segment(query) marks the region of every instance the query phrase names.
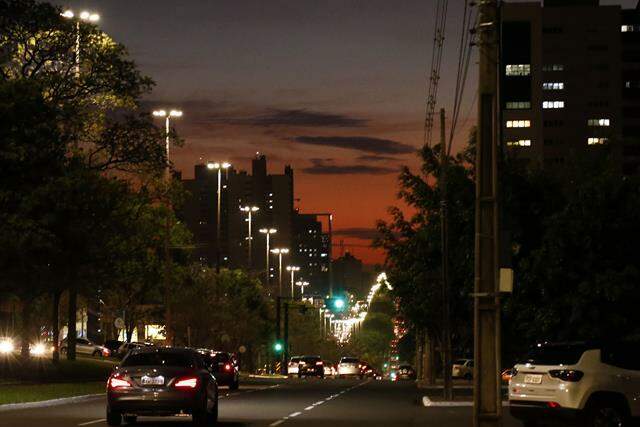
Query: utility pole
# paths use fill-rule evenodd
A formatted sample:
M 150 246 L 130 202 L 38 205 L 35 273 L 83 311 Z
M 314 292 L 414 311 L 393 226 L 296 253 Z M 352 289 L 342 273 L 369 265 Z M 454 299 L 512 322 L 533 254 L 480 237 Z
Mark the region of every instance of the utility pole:
M 448 401 L 453 400 L 451 348 L 450 307 L 450 292 L 448 280 L 448 223 L 447 200 L 447 149 L 445 135 L 445 109 L 440 109 L 440 130 L 441 168 L 439 181 L 441 194 L 441 236 L 442 258 L 442 289 L 443 311 L 442 343 L 443 349 L 443 398 Z
M 473 411 L 474 427 L 496 427 L 501 425 L 501 385 L 499 380 L 500 358 L 500 300 L 498 290 L 498 208 L 497 191 L 498 121 L 498 97 L 499 29 L 498 0 L 485 0 L 479 3 L 479 24 L 477 29 L 479 52 L 478 123 L 475 172 L 476 177 L 475 232 L 474 325 L 474 407 Z
M 285 375 L 287 374 L 288 369 L 287 369 L 289 357 L 289 304 L 286 300 L 284 303 L 284 332 L 283 353 L 282 374 Z

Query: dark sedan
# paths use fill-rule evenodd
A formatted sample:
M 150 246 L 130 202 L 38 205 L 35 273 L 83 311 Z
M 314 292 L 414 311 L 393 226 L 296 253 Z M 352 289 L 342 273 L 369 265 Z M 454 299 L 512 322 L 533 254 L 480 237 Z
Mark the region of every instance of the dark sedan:
M 237 390 L 239 387 L 239 372 L 237 360 L 232 353 L 216 351 L 204 349 L 200 349 L 199 351 L 203 356 L 206 363 L 214 375 L 219 386 L 228 386 L 230 390 Z
M 300 378 L 304 376 L 316 376 L 324 379 L 324 364 L 320 356 L 302 356 L 299 363 L 298 372 L 298 377 Z
M 216 381 L 213 375 L 207 368 L 202 356 L 196 350 L 176 348 L 153 348 L 147 347 L 132 350 L 110 376 L 107 385 L 107 424 L 111 426 L 119 426 L 123 419 L 129 423 L 135 423 L 137 416 L 170 416 L 178 414 L 191 414 L 195 425 L 212 425 L 216 423 L 218 414 L 218 393 Z

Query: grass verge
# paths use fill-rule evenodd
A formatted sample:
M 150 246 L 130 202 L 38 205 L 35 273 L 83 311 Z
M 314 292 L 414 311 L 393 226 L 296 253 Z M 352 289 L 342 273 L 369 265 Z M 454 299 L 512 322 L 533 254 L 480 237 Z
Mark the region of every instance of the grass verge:
M 6 384 L 17 383 L 75 383 L 99 381 L 106 381 L 114 365 L 105 361 L 98 359 L 79 359 L 75 361 L 61 360 L 56 365 L 49 359 L 39 359 L 23 360 L 19 358 L 2 358 L 0 361 L 0 381 Z
M 4 404 L 34 402 L 60 398 L 102 393 L 105 392 L 105 382 L 88 382 L 86 383 L 67 383 L 47 384 L 25 385 L 14 385 L 0 386 L 1 390 L 0 395 L 0 405 Z

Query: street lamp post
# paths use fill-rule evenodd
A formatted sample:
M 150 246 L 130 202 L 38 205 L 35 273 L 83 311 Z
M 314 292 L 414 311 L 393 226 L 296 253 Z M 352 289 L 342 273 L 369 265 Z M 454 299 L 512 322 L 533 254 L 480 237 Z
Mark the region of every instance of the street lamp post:
M 183 114 L 181 110 L 172 109 L 168 112 L 163 109 L 159 110 L 155 110 L 151 113 L 154 117 L 165 118 L 165 135 L 166 133 L 165 142 L 165 148 L 167 160 L 167 176 L 169 176 L 169 170 L 170 148 L 170 122 L 171 118 L 177 118 L 182 117 Z
M 270 251 L 270 252 L 274 254 L 278 255 L 279 263 L 279 291 L 278 296 L 282 297 L 282 256 L 289 253 L 289 249 L 287 248 L 276 248 Z
M 216 272 L 219 273 L 220 271 L 221 244 L 220 240 L 221 240 L 221 193 L 222 188 L 221 183 L 221 173 L 223 169 L 227 170 L 231 165 L 230 163 L 226 162 L 221 163 L 217 162 L 209 162 L 206 167 L 210 170 L 217 170 L 217 203 L 216 226 Z
M 76 23 L 76 29 L 75 52 L 75 68 L 76 78 L 79 79 L 80 77 L 80 42 L 81 44 L 80 25 L 81 21 L 94 23 L 100 20 L 100 16 L 96 13 L 87 11 L 83 11 L 77 16 Z M 68 19 L 72 19 L 75 17 L 75 13 L 72 10 L 68 9 L 61 13 L 61 16 Z
M 300 270 L 300 266 L 287 266 L 285 269 L 291 273 L 291 296 L 292 302 L 294 299 L 294 284 L 295 280 L 294 277 L 296 272 Z
M 301 301 L 303 298 L 304 292 L 304 288 L 309 285 L 309 282 L 305 281 L 299 281 L 295 284 L 301 288 Z
M 247 212 L 248 216 L 248 238 L 247 236 L 248 244 L 248 269 L 251 270 L 252 266 L 252 214 L 258 211 L 260 207 L 254 206 L 247 206 L 241 207 L 240 210 L 244 212 Z
M 263 228 L 258 231 L 266 235 L 266 276 L 265 285 L 268 289 L 270 280 L 270 264 L 269 260 L 270 248 L 270 236 L 278 231 L 274 228 Z

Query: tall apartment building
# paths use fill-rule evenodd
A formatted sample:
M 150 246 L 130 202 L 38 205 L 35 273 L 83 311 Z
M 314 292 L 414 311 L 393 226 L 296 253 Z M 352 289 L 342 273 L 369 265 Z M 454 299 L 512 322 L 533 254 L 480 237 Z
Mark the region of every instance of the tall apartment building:
M 322 295 L 328 293 L 329 285 L 330 252 L 329 248 L 331 243 L 329 234 L 323 231 L 322 223 L 318 218 L 318 214 L 306 214 L 296 213 L 294 216 L 292 262 L 301 268 L 299 277 L 310 283 L 310 289 L 305 290 L 305 293 L 316 294 Z
M 221 173 L 221 220 L 220 246 L 222 266 L 233 268 L 247 268 L 249 259 L 248 248 L 248 231 L 247 214 L 239 210 L 243 205 L 255 206 L 260 209 L 252 215 L 252 266 L 254 270 L 261 270 L 266 264 L 266 239 L 258 230 L 265 227 L 277 229 L 277 233 L 271 236 L 271 248 L 280 247 L 291 247 L 292 239 L 293 205 L 293 171 L 290 166 L 286 166 L 283 174 L 268 174 L 266 156 L 258 154 L 253 158 L 251 175 L 244 171 L 239 171 L 232 167 Z M 206 265 L 214 266 L 217 258 L 217 171 L 208 169 L 204 163 L 195 166 L 195 179 L 183 180 L 183 184 L 189 194 L 182 210 L 182 218 L 193 235 L 196 246 L 195 255 L 200 262 Z
M 536 163 L 545 168 L 563 168 L 576 153 L 597 149 L 603 144 L 613 144 L 625 173 L 638 173 L 640 164 L 640 9 L 624 10 L 619 6 L 601 6 L 598 0 L 545 0 L 544 6 L 538 2 L 514 3 L 503 2 L 501 10 L 502 45 L 500 58 L 502 142 L 512 156 L 525 163 Z

